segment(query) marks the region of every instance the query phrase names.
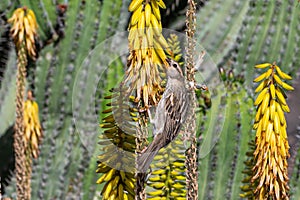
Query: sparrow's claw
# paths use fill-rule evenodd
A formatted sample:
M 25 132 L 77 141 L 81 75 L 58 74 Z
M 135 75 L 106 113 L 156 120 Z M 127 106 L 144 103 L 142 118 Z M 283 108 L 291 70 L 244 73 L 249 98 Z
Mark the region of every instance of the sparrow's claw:
M 197 84 L 195 85 L 196 89 L 201 89 L 207 91 L 208 91 L 208 87 L 204 84 L 200 85 L 201 84 Z
M 144 147 L 141 151 L 140 153 L 144 153 L 146 151 L 147 147 Z
M 139 112 L 142 113 L 147 111 L 153 106 L 149 105 L 148 106 L 142 107 L 139 109 Z
M 145 182 L 147 182 L 150 177 L 152 173 L 152 169 L 150 165 L 149 168 L 149 172 L 148 172 L 146 177 L 145 178 Z
M 190 81 L 189 84 L 190 89 L 192 90 L 201 89 L 207 91 L 208 91 L 208 87 L 204 84 L 201 85 L 196 83 L 192 81 Z

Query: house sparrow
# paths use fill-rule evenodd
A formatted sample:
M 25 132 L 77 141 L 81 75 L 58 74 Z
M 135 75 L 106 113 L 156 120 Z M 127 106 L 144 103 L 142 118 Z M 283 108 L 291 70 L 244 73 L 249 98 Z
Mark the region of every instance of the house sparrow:
M 178 63 L 170 59 L 166 60 L 169 65 L 166 70 L 167 74 L 167 83 L 165 91 L 162 97 L 157 106 L 155 116 L 153 120 L 151 118 L 151 114 L 149 114 L 150 120 L 154 127 L 153 132 L 154 138 L 150 145 L 138 155 L 137 161 L 138 167 L 138 171 L 141 173 L 145 173 L 148 169 L 154 157 L 161 148 L 166 147 L 169 143 L 175 139 L 179 132 L 181 128 L 183 123 L 185 122 L 189 105 L 189 100 L 188 91 L 185 84 L 185 79 L 183 75 L 182 71 Z

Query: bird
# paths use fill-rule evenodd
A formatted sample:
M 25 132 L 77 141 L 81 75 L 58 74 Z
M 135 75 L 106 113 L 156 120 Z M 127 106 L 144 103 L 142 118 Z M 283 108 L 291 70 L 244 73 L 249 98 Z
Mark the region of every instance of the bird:
M 156 110 L 154 119 L 151 119 L 151 114 L 147 113 L 153 126 L 153 140 L 146 149 L 145 149 L 138 155 L 137 160 L 138 171 L 141 173 L 146 173 L 149 168 L 152 161 L 160 149 L 165 147 L 172 141 L 176 138 L 179 133 L 182 126 L 186 119 L 188 111 L 189 105 L 189 93 L 185 83 L 185 78 L 181 69 L 179 65 L 176 61 L 167 58 L 166 60 L 168 64 L 166 67 L 167 82 L 166 87 L 161 99 L 158 104 Z

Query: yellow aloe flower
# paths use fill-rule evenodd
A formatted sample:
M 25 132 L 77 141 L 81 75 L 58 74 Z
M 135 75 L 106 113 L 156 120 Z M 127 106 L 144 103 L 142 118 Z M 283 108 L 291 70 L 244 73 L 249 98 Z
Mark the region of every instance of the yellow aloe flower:
M 283 199 L 288 199 L 288 193 L 289 189 L 288 182 L 288 166 L 287 159 L 289 156 L 289 147 L 286 130 L 287 124 L 285 119 L 284 112 L 289 112 L 289 108 L 286 102 L 283 92 L 284 89 L 289 90 L 293 90 L 293 87 L 287 84 L 280 79 L 290 80 L 292 78 L 282 71 L 276 64 L 265 63 L 265 64 L 256 65 L 256 68 L 260 68 L 262 69 L 269 68 L 266 72 L 257 77 L 254 82 L 261 82 L 254 92 L 259 93 L 253 105 L 257 106 L 257 110 L 253 127 L 256 131 L 256 148 L 254 152 L 255 162 L 255 166 L 252 168 L 253 174 L 251 181 L 257 183 L 254 193 L 256 199 L 267 199 L 271 198 L 276 200 Z
M 41 141 L 43 134 L 40 123 L 39 119 L 38 110 L 38 104 L 34 101 L 32 99 L 32 95 L 31 91 L 28 91 L 28 99 L 25 101 L 24 106 L 24 137 L 25 149 L 29 148 L 31 153 L 34 158 L 37 158 L 39 153 L 39 149 L 38 147 Z
M 152 171 L 147 183 L 148 187 L 147 192 L 149 199 L 157 197 L 158 193 L 160 194 L 160 197 L 164 197 L 168 196 L 171 199 L 186 198 L 186 169 L 184 161 L 185 161 L 185 156 L 184 154 L 185 150 L 182 138 L 178 138 L 167 147 L 165 149 L 161 149 L 154 159 L 156 161 L 151 164 Z
M 29 56 L 34 60 L 36 59 L 36 55 L 35 38 L 37 35 L 37 30 L 38 26 L 37 24 L 35 15 L 33 11 L 25 7 L 23 7 L 15 10 L 12 17 L 8 19 L 8 22 L 12 24 L 11 32 L 11 36 L 12 36 L 16 45 L 16 46 L 18 50 L 23 43 L 25 47 Z
M 131 91 L 136 90 L 136 97 L 135 101 L 143 100 L 144 106 L 147 108 L 150 104 L 154 105 L 157 104 L 161 95 L 162 88 L 160 84 L 161 80 L 159 69 L 163 70 L 162 65 L 167 64 L 165 60 L 166 58 L 165 49 L 169 50 L 169 46 L 162 33 L 161 17 L 159 8 L 165 9 L 166 7 L 163 1 L 151 0 L 133 0 L 129 6 L 129 10 L 132 14 L 129 26 L 129 35 L 128 37 L 130 54 L 128 58 L 128 68 L 126 74 L 125 83 L 132 86 L 130 89 Z

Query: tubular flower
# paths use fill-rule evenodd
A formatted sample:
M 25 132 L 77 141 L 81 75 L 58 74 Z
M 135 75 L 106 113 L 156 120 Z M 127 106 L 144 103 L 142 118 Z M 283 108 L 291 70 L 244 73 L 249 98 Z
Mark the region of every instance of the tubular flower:
M 160 97 L 160 93 L 162 89 L 160 85 L 161 79 L 159 69 L 162 69 L 162 65 L 167 57 L 163 49 L 169 49 L 169 46 L 162 33 L 161 17 L 159 7 L 165 9 L 166 7 L 162 0 L 132 0 L 129 6 L 129 10 L 132 14 L 129 26 L 129 37 L 128 35 L 130 55 L 127 62 L 128 68 L 126 73 L 125 84 L 128 84 L 131 91 L 136 90 L 136 97 L 135 101 L 137 102 L 142 99 L 146 109 L 149 104 L 157 104 Z
M 38 104 L 34 101 L 32 100 L 32 96 L 30 90 L 28 93 L 28 99 L 25 101 L 24 106 L 24 131 L 25 149 L 29 148 L 29 149 L 31 153 L 34 158 L 37 158 L 39 153 L 39 149 L 38 147 L 41 141 L 43 135 L 39 119 L 38 110 Z
M 103 132 L 99 137 L 100 140 L 98 144 L 100 145 L 102 153 L 98 155 L 97 168 L 96 172 L 102 175 L 97 179 L 97 184 L 105 183 L 101 193 L 104 200 L 109 199 L 134 199 L 134 184 L 135 182 L 133 170 L 134 165 L 135 139 L 135 126 L 137 119 L 136 117 L 137 113 L 137 109 L 134 109 L 131 103 L 124 103 L 127 95 L 123 95 L 119 89 L 114 89 L 112 95 L 104 97 L 108 100 L 112 101 L 106 104 L 108 108 L 101 113 L 106 115 L 102 120 L 100 126 L 103 130 Z M 131 97 L 131 102 L 135 97 Z
M 23 41 L 25 42 L 25 48 L 29 56 L 34 60 L 36 59 L 36 55 L 35 38 L 37 35 L 37 30 L 38 26 L 36 20 L 34 12 L 32 10 L 25 8 L 27 7 L 23 7 L 15 10 L 12 17 L 7 21 L 12 24 L 11 33 L 12 36 L 16 45 L 17 49 L 20 49 L 20 45 L 24 44 Z
M 180 66 L 183 66 L 184 64 L 183 62 L 179 62 L 182 60 L 182 51 L 180 46 L 180 42 L 177 35 L 175 34 L 170 34 L 170 35 L 167 39 L 167 41 L 169 45 L 169 47 L 171 51 L 170 51 L 166 53 L 171 53 L 167 56 L 170 58 L 180 64 Z
M 149 197 L 148 199 L 154 199 L 158 197 L 162 198 L 167 196 L 171 199 L 186 199 L 186 175 L 185 170 L 186 170 L 184 161 L 185 159 L 185 149 L 182 138 L 178 138 L 167 147 L 163 149 L 162 148 L 154 159 L 155 161 L 151 165 L 152 172 L 150 178 L 149 176 L 148 183 L 149 189 L 147 193 Z
M 254 155 L 256 163 L 252 170 L 253 170 L 253 176 L 251 180 L 253 182 L 257 182 L 256 188 L 254 192 L 257 199 L 288 199 L 288 191 L 289 191 L 287 170 L 288 166 L 287 159 L 289 156 L 289 147 L 286 130 L 287 124 L 285 119 L 284 112 L 288 112 L 290 111 L 285 99 L 284 89 L 289 90 L 295 89 L 280 79 L 291 80 L 292 78 L 281 70 L 276 64 L 265 63 L 265 64 L 256 65 L 256 68 L 269 68 L 266 72 L 257 77 L 253 82 L 261 82 L 254 92 L 259 93 L 253 105 L 257 106 L 257 110 L 253 127 L 256 131 L 256 148 L 254 152 Z

